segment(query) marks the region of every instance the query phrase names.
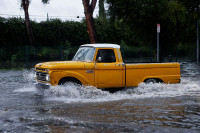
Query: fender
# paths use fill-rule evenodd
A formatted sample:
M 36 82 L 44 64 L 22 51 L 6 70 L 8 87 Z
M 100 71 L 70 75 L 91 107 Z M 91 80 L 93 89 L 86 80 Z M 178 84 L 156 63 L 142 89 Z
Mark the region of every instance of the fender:
M 63 78 L 65 78 L 70 77 L 75 78 L 81 82 L 82 84 L 86 86 L 90 84 L 88 80 L 83 76 L 79 73 L 71 71 L 63 71 L 65 72 L 61 71 L 57 71 L 52 73 L 54 76 L 54 82 L 50 84 L 54 85 L 58 85 L 59 81 Z
M 170 75 L 166 76 L 147 76 L 142 79 L 144 80 L 140 82 L 143 82 L 147 79 L 154 78 L 155 79 L 159 79 L 163 81 L 165 83 L 169 83 L 174 80 L 179 79 L 179 76 L 177 75 Z
M 140 82 L 143 82 L 148 79 L 157 79 L 161 80 L 165 83 L 166 83 L 164 79 L 162 77 L 158 76 L 147 76 L 142 79 L 144 80 Z

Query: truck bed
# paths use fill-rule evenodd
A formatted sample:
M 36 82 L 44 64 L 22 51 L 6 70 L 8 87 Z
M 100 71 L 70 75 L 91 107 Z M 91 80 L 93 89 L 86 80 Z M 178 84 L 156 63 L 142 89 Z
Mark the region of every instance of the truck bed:
M 166 83 L 176 83 L 180 82 L 180 64 L 178 63 L 147 63 L 149 64 L 143 63 L 127 63 L 129 64 L 125 64 L 126 68 L 126 85 L 127 87 L 132 86 L 138 86 L 139 83 L 143 82 L 147 79 L 152 78 L 157 79 Z M 138 78 L 135 78 L 136 77 Z

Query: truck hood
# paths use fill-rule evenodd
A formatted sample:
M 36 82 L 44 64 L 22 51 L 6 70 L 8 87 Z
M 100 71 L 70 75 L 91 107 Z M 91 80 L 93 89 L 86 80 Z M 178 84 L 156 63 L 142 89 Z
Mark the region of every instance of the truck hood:
M 49 62 L 39 63 L 35 65 L 36 68 L 43 69 L 57 70 L 64 69 L 75 69 L 84 68 L 85 66 L 85 62 L 77 61 L 56 61 L 54 62 Z

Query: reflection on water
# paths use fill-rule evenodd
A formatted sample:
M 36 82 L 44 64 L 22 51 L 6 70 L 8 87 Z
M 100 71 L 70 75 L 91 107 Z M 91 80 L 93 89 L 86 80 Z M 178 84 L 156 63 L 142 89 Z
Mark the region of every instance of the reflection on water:
M 128 88 L 112 93 L 100 90 L 93 87 L 86 87 L 69 85 L 58 87 L 50 87 L 50 89 L 38 89 L 33 86 L 33 71 L 6 71 L 0 72 L 0 132 L 63 132 L 135 132 L 200 132 L 200 68 L 198 64 L 182 64 L 182 82 L 179 84 L 148 84 L 141 83 L 138 87 L 132 88 Z

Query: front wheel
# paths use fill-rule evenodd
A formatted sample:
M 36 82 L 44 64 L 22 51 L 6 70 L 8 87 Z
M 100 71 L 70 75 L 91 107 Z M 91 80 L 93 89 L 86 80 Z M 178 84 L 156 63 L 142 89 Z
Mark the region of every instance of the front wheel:
M 146 79 L 145 82 L 147 84 L 152 83 L 153 84 L 158 83 L 158 80 L 156 79 L 150 78 L 152 79 Z
M 66 78 L 62 79 L 59 83 L 59 85 L 63 85 L 67 84 L 74 85 L 81 85 L 81 82 L 75 79 L 71 78 Z

